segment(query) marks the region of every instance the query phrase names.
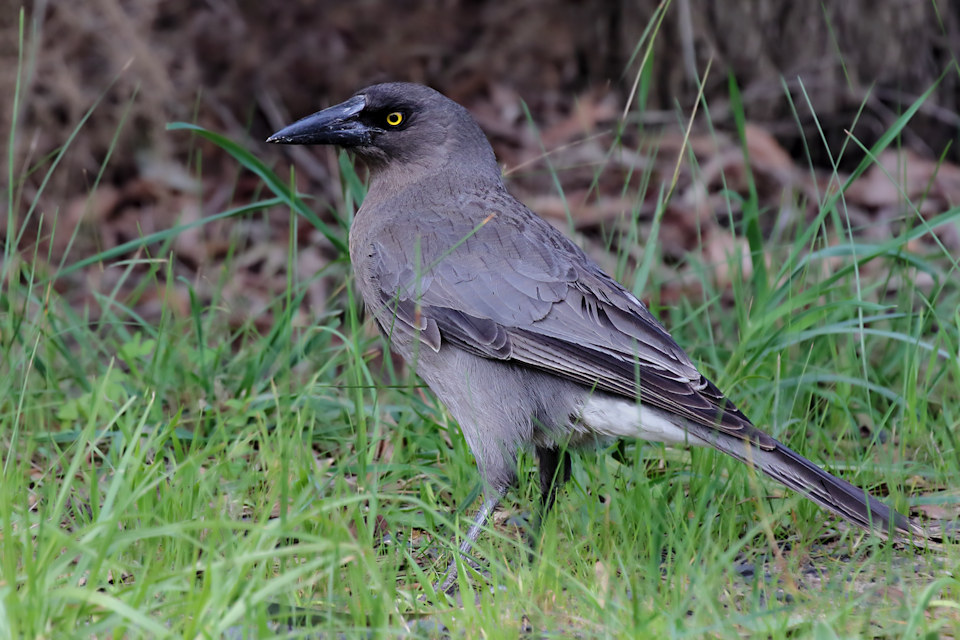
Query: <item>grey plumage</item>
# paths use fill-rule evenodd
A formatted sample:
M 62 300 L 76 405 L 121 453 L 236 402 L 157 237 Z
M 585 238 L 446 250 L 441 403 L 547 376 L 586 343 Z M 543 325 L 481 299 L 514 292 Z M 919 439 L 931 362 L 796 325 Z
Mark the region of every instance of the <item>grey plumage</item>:
M 597 438 L 633 436 L 650 440 L 712 446 L 754 467 L 852 523 L 885 536 L 889 531 L 899 538 L 923 537 L 921 527 L 849 483 L 830 475 L 758 429 L 708 380 L 640 301 L 600 269 L 574 243 L 511 196 L 504 187 L 493 151 L 468 111 L 426 86 L 394 82 L 365 88 L 347 102 L 310 116 L 270 137 L 272 142 L 337 144 L 351 149 L 370 169 L 370 189 L 350 232 L 350 253 L 362 297 L 384 334 L 457 419 L 490 491 L 470 536 L 475 536 L 494 503 L 515 480 L 516 453 L 520 447 L 534 447 L 539 457 L 545 511 L 553 501 L 552 479 L 565 480 L 570 470 L 562 449 L 594 442 Z

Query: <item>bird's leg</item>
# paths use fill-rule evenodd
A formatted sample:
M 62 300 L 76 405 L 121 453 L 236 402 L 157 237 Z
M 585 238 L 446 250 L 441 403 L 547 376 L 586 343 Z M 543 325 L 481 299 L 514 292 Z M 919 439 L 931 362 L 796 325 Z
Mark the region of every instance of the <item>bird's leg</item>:
M 485 492 L 484 500 L 466 536 L 462 541 L 459 547 L 459 552 L 461 556 L 468 554 L 493 511 L 506 492 L 506 487 L 488 488 Z M 456 557 L 453 557 L 449 565 L 444 579 L 436 589 L 438 592 L 451 593 L 455 591 L 457 572 Z
M 569 454 L 565 449 L 537 447 L 541 494 L 540 515 L 541 520 L 546 517 L 553 506 L 558 492 L 570 478 L 571 472 L 571 462 Z
M 571 473 L 571 462 L 569 453 L 566 449 L 537 447 L 536 451 L 538 460 L 541 494 L 540 508 L 534 519 L 534 525 L 528 533 L 528 545 L 531 561 L 533 560 L 536 544 L 536 540 L 543 522 L 556 501 L 557 494 L 564 484 L 569 480 Z

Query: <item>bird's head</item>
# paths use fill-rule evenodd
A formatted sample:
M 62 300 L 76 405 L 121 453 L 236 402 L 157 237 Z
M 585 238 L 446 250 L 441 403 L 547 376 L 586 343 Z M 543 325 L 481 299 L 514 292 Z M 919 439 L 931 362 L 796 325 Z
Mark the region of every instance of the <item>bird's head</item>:
M 308 116 L 272 135 L 266 142 L 285 144 L 332 144 L 351 150 L 375 173 L 382 169 L 393 168 L 410 174 L 416 168 L 423 170 L 437 170 L 447 165 L 470 166 L 477 171 L 499 170 L 489 144 L 479 127 L 466 109 L 429 87 L 411 83 L 384 83 L 365 88 L 346 101 Z

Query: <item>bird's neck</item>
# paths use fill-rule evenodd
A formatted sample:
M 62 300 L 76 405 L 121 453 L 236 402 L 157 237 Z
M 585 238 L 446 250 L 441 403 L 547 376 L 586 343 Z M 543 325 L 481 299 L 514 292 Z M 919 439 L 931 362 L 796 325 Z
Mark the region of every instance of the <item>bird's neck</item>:
M 371 170 L 370 180 L 367 197 L 376 201 L 395 197 L 402 192 L 412 190 L 425 194 L 454 195 L 467 191 L 487 191 L 504 189 L 499 167 L 495 164 L 488 166 L 468 165 L 456 161 L 419 165 L 410 163 L 380 167 Z M 464 170 L 465 165 L 472 169 Z

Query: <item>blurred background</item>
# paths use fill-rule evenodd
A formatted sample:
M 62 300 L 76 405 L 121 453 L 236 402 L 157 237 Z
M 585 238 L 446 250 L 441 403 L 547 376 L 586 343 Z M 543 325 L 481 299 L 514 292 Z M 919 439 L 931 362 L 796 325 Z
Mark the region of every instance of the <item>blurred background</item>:
M 379 80 L 408 80 L 431 85 L 470 108 L 492 140 L 515 193 L 541 214 L 604 245 L 626 219 L 643 224 L 654 211 L 660 183 L 671 181 L 678 159 L 682 160 L 674 197 L 661 230 L 662 251 L 668 263 L 714 232 L 719 262 L 736 241 L 728 234 L 729 199 L 715 197 L 721 189 L 743 192 L 750 186 L 743 168 L 749 164 L 764 208 L 766 233 L 812 211 L 832 180 L 842 179 L 861 164 L 868 148 L 916 101 L 923 102 L 895 143 L 847 192 L 846 203 L 855 225 L 865 234 L 888 235 L 887 220 L 901 216 L 904 197 L 922 197 L 923 212 L 942 211 L 960 200 L 958 159 L 960 5 L 943 0 L 850 0 L 816 3 L 769 0 L 584 1 L 534 0 L 507 3 L 466 0 L 263 3 L 240 0 L 89 0 L 85 2 L 33 2 L 21 12 L 13 2 L 2 11 L 0 82 L 4 126 L 15 124 L 10 154 L 0 159 L 14 189 L 12 218 L 1 216 L 4 231 L 13 220 L 20 246 L 37 260 L 69 264 L 154 231 L 192 222 L 254 197 L 263 186 L 222 151 L 185 133 L 166 131 L 167 122 L 188 121 L 232 137 L 286 175 L 293 161 L 299 190 L 318 196 L 317 212 L 340 203 L 334 151 L 269 147 L 262 142 L 271 132 Z M 206 275 L 219 269 L 228 246 L 242 247 L 225 294 L 243 314 L 284 285 L 289 212 L 279 210 L 243 223 L 227 220 L 180 232 L 173 246 L 174 272 L 202 286 Z M 111 290 L 119 276 L 91 266 L 58 279 L 56 287 L 75 305 L 88 306 L 91 291 Z M 304 228 L 300 268 L 315 269 L 333 257 L 324 239 Z M 746 127 L 738 136 L 729 87 L 733 78 L 739 88 Z M 640 204 L 624 185 L 643 173 L 652 185 Z M 160 311 L 160 297 L 145 291 L 135 303 L 148 317 Z M 323 308 L 327 290 L 319 283 L 308 301 Z M 957 232 L 947 230 L 942 241 L 960 252 Z M 688 119 L 698 109 L 683 153 Z M 666 298 L 686 291 L 682 278 Z M 281 258 L 271 259 L 268 246 L 278 246 Z M 615 137 L 624 143 L 610 153 Z

